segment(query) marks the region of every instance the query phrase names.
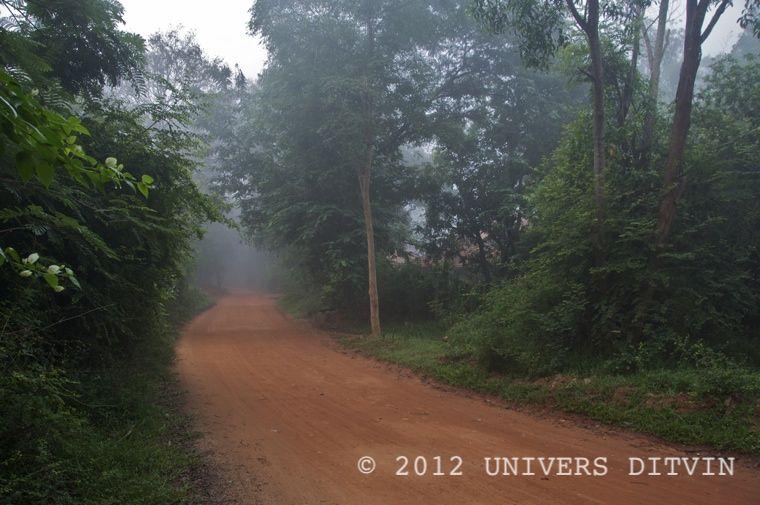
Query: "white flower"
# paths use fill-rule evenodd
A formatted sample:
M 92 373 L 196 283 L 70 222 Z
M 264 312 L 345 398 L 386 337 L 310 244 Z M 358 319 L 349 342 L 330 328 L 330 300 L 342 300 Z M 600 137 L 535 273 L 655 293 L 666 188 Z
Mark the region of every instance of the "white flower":
M 22 277 L 30 277 L 32 274 L 33 273 L 29 270 L 24 270 L 18 273 Z
M 36 262 L 39 258 L 39 254 L 37 253 L 32 253 L 26 258 L 25 263 L 32 264 L 36 263 Z
M 109 157 L 105 159 L 105 164 L 108 168 L 113 169 L 117 168 L 117 159 L 113 157 Z
M 60 271 L 61 270 L 59 266 L 57 265 L 50 265 L 47 270 L 48 272 L 49 273 L 54 274 L 58 274 Z
M 64 286 L 58 285 L 53 288 L 55 292 L 60 292 L 64 290 L 65 289 Z

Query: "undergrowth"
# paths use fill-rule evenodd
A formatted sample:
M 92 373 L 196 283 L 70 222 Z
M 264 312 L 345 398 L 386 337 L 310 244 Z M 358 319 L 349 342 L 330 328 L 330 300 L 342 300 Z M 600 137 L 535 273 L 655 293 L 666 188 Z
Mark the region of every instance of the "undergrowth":
M 140 339 L 133 352 L 86 369 L 62 366 L 46 366 L 37 358 L 24 361 L 22 349 L 2 349 L 4 356 L 16 355 L 16 360 L 5 360 L 0 378 L 0 467 L 0 503 L 29 504 L 82 505 L 167 504 L 178 503 L 191 496 L 192 490 L 184 477 L 196 460 L 189 448 L 192 435 L 188 420 L 180 411 L 171 369 L 174 342 L 180 326 L 194 314 L 208 306 L 210 302 L 197 294 L 182 299 L 183 313 L 172 314 L 173 324 L 162 334 Z M 10 346 L 10 339 L 4 339 L 3 346 Z

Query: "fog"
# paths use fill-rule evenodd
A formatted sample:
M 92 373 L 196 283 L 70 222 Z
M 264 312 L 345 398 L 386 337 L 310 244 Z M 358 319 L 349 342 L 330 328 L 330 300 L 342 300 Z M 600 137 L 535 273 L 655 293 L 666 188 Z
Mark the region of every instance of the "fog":
M 272 255 L 258 250 L 244 239 L 239 232 L 223 224 L 213 223 L 207 227 L 205 236 L 196 244 L 195 280 L 198 286 L 210 292 L 237 292 L 244 291 L 271 292 L 275 290 L 273 271 L 275 260 Z

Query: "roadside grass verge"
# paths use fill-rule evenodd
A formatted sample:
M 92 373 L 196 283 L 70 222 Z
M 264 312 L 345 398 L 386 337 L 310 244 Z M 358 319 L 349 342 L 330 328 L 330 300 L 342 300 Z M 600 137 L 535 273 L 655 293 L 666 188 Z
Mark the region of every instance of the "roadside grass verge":
M 443 340 L 444 328 L 433 323 L 408 323 L 387 326 L 381 338 L 343 336 L 338 339 L 345 347 L 384 361 L 405 367 L 442 383 L 498 397 L 513 405 L 537 405 L 584 416 L 597 421 L 660 437 L 672 442 L 756 455 L 760 455 L 760 372 L 743 369 L 696 369 L 652 370 L 625 375 L 597 374 L 563 374 L 534 380 L 489 372 L 469 357 L 457 355 L 451 345 Z

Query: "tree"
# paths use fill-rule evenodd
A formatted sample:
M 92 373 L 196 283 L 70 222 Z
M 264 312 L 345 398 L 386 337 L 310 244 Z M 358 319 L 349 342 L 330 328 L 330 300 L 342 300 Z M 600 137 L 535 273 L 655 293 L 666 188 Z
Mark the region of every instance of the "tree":
M 270 52 L 270 61 L 263 80 L 278 79 L 277 85 L 288 87 L 292 93 L 287 100 L 278 99 L 279 114 L 308 107 L 311 114 L 319 115 L 320 125 L 303 139 L 304 145 L 289 146 L 289 154 L 282 152 L 271 161 L 277 163 L 291 155 L 313 158 L 310 153 L 322 148 L 315 145 L 325 141 L 332 152 L 327 158 L 335 161 L 344 174 L 354 174 L 358 185 L 367 255 L 367 280 L 372 334 L 380 334 L 379 307 L 376 268 L 376 217 L 379 210 L 372 200 L 378 197 L 377 182 L 384 174 L 399 170 L 399 149 L 403 145 L 422 141 L 426 137 L 425 128 L 436 105 L 444 102 L 469 75 L 464 61 L 475 52 L 472 47 L 459 44 L 461 32 L 448 26 L 459 26 L 466 19 L 464 9 L 455 1 L 408 2 L 399 0 L 373 1 L 287 1 L 261 0 L 254 5 L 251 30 L 263 37 Z M 291 141 L 278 138 L 280 146 Z
M 650 150 L 654 132 L 654 125 L 656 117 L 656 108 L 659 98 L 660 78 L 663 60 L 670 37 L 670 31 L 667 27 L 669 6 L 669 0 L 660 0 L 658 15 L 656 19 L 657 26 L 653 41 L 647 26 L 642 26 L 641 30 L 645 43 L 649 73 L 649 93 L 650 103 L 645 115 L 642 137 L 641 148 L 646 158 Z
M 436 259 L 459 259 L 463 264 L 473 263 L 485 284 L 490 284 L 494 276 L 493 270 L 500 265 L 506 265 L 513 254 L 521 219 L 519 204 L 522 179 L 528 169 L 524 164 L 495 156 L 490 160 L 488 154 L 493 153 L 479 144 L 479 132 L 476 127 L 462 132 L 457 142 L 452 139 L 438 151 L 429 170 L 425 172 L 424 182 L 429 186 L 421 198 L 424 208 L 424 226 L 421 226 L 427 256 Z
M 422 187 L 420 199 L 424 207 L 424 225 L 420 226 L 426 252 L 432 259 L 453 258 L 475 265 L 486 283 L 509 276 L 518 252 L 519 237 L 529 211 L 524 198 L 524 190 L 532 174 L 532 169 L 555 147 L 563 128 L 571 119 L 584 91 L 569 87 L 564 77 L 554 73 L 535 72 L 520 65 L 518 52 L 504 51 L 506 36 L 489 36 L 491 51 L 477 51 L 482 56 L 484 69 L 477 72 L 480 87 L 468 89 L 457 106 L 452 106 L 449 121 L 441 121 L 435 129 L 436 141 L 433 161 L 420 176 Z
M 685 23 L 683 57 L 676 94 L 674 113 L 670 133 L 669 145 L 666 158 L 663 177 L 662 195 L 658 215 L 656 237 L 657 244 L 661 246 L 667 241 L 676 213 L 676 208 L 685 188 L 686 182 L 681 172 L 681 163 L 685 149 L 690 125 L 695 83 L 701 59 L 701 48 L 727 7 L 732 4 L 732 0 L 687 0 L 685 7 Z M 741 22 L 742 26 L 752 26 L 756 36 L 760 30 L 760 0 L 747 0 Z M 707 15 L 713 5 L 715 8 L 706 26 Z
M 0 63 L 22 69 L 41 86 L 44 81 L 51 83 L 51 77 L 66 90 L 74 94 L 99 95 L 106 84 L 116 85 L 121 78 L 137 76 L 145 44 L 140 36 L 118 29 L 122 22 L 123 9 L 120 3 L 112 0 L 1 0 L 0 4 L 7 14 L 0 32 Z
M 108 157 L 103 164 L 85 153 L 80 143 L 80 136 L 90 135 L 88 131 L 76 117 L 65 118 L 59 114 L 40 105 L 34 94 L 28 92 L 5 71 L 0 70 L 0 125 L 3 131 L 3 151 L 8 148 L 13 154 L 17 174 L 24 183 L 34 179 L 48 189 L 53 182 L 57 172 L 64 172 L 81 186 L 101 190 L 111 185 L 118 187 L 124 185 L 140 192 L 146 197 L 154 179 L 145 173 L 139 180 L 124 169 L 114 157 Z M 44 279 L 55 292 L 64 291 L 64 280 L 69 280 L 75 287 L 80 287 L 72 269 L 67 266 L 54 264 L 43 266 L 39 261 L 39 253 L 33 252 L 24 258 L 11 246 L 0 248 L 0 266 L 9 265 L 22 277 L 38 277 Z M 44 215 L 43 208 L 31 206 L 23 211 L 6 209 L 2 216 L 2 221 L 8 221 L 25 213 Z M 13 186 L 16 181 L 11 179 L 5 183 Z M 15 231 L 12 227 L 2 232 Z
M 495 31 L 501 31 L 511 26 L 520 36 L 523 51 L 529 63 L 544 65 L 547 60 L 565 40 L 564 17 L 569 14 L 586 38 L 590 61 L 589 69 L 587 74 L 592 83 L 593 158 L 595 217 L 599 224 L 604 220 L 604 202 L 605 198 L 604 177 L 606 153 L 605 138 L 605 80 L 604 59 L 600 29 L 601 12 L 599 0 L 586 0 L 585 2 L 549 0 L 474 0 L 473 7 L 475 15 Z

